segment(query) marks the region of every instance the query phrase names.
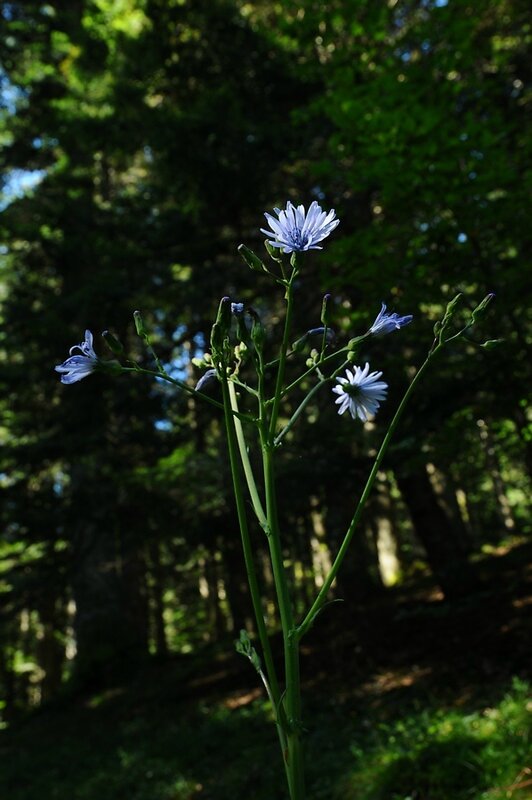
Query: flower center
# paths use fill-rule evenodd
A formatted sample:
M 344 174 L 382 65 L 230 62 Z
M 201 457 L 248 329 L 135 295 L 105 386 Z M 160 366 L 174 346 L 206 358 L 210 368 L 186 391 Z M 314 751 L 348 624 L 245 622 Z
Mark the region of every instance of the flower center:
M 343 386 L 345 393 L 352 397 L 357 398 L 360 394 L 360 386 L 357 384 L 352 384 L 350 383 Z
M 308 242 L 308 236 L 303 237 L 301 231 L 298 227 L 295 227 L 290 230 L 290 237 L 293 244 L 297 249 L 302 248 L 306 246 Z

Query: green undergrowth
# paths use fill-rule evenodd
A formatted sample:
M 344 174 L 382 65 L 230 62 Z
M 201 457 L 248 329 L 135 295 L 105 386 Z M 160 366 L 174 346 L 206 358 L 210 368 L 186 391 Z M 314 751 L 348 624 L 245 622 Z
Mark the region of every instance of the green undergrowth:
M 245 797 L 254 800 L 281 800 L 285 797 L 282 772 L 269 710 L 262 699 L 251 700 L 245 690 L 223 693 L 210 700 L 192 698 L 179 682 L 178 672 L 169 665 L 163 676 L 147 672 L 140 683 L 100 695 L 66 703 L 60 708 L 44 710 L 0 735 L 0 798 L 16 800 L 232 800 Z M 437 700 L 394 700 L 393 705 L 359 697 L 353 704 L 338 705 L 330 698 L 311 698 L 316 714 L 309 705 L 306 738 L 309 785 L 308 800 L 496 800 L 531 797 L 525 785 L 530 764 L 528 685 L 516 679 L 509 687 L 492 687 L 492 702 L 475 707 L 438 706 Z
M 353 765 L 338 782 L 334 798 L 349 800 L 500 800 L 516 796 L 521 800 L 532 796 L 530 779 L 531 754 L 530 728 L 532 704 L 527 701 L 529 686 L 524 682 L 516 679 L 498 703 L 475 710 L 423 708 L 408 712 L 392 722 L 378 723 L 364 736 L 356 735 L 349 747 Z

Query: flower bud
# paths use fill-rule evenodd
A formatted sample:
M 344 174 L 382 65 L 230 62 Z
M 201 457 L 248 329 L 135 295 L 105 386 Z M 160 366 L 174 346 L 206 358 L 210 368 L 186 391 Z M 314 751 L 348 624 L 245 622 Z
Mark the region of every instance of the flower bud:
M 447 305 L 444 317 L 444 322 L 446 318 L 450 318 L 453 314 L 463 295 L 462 293 L 458 293 Z
M 195 387 L 195 391 L 202 391 L 209 385 L 213 383 L 216 379 L 216 370 L 211 368 L 205 372 L 203 376 L 200 378 Z
M 212 351 L 216 359 L 223 350 L 226 337 L 220 323 L 216 322 L 213 326 L 211 330 L 211 335 L 210 339 Z
M 349 351 L 357 350 L 360 343 L 365 337 L 364 336 L 360 336 L 354 338 L 349 341 L 347 347 Z
M 148 336 L 148 332 L 144 325 L 142 317 L 140 311 L 137 310 L 133 312 L 133 316 L 137 333 L 140 337 L 144 337 Z
M 102 332 L 102 336 L 104 339 L 111 352 L 118 356 L 124 354 L 124 348 L 121 342 L 112 334 L 107 330 Z
M 488 340 L 482 344 L 480 346 L 488 350 L 494 349 L 503 344 L 504 344 L 505 340 L 503 339 L 496 339 L 492 340 Z
M 240 244 L 238 248 L 239 253 L 245 262 L 252 270 L 260 272 L 266 271 L 266 267 L 261 260 L 253 251 L 243 244 Z
M 231 322 L 232 304 L 229 297 L 226 296 L 221 299 L 218 310 L 215 324 L 219 325 L 224 334 L 230 330 Z
M 281 255 L 280 250 L 274 247 L 267 241 L 265 241 L 265 247 L 268 253 L 273 260 L 279 263 L 282 263 L 282 259 Z
M 440 323 L 439 331 L 438 334 L 441 340 L 445 331 L 448 329 L 451 324 L 452 318 L 458 305 L 463 297 L 463 293 L 458 293 L 447 305 L 443 318 Z
M 300 352 L 303 350 L 308 338 L 308 333 L 292 343 L 291 348 L 292 352 Z
M 489 304 L 496 295 L 493 293 L 489 293 L 472 312 L 472 322 L 475 323 L 485 315 L 487 309 Z
M 259 318 L 257 316 L 253 318 L 251 330 L 251 338 L 257 350 L 260 351 L 264 345 L 265 337 L 265 333 L 264 328 L 261 323 Z
M 331 323 L 331 310 L 330 305 L 331 295 L 330 293 L 326 293 L 323 298 L 322 305 L 320 320 L 324 326 L 329 326 Z
M 316 336 L 323 336 L 325 334 L 327 344 L 335 343 L 336 339 L 336 335 L 334 331 L 330 328 L 321 327 L 317 327 L 309 330 L 306 335 L 307 337 Z
M 261 663 L 260 658 L 251 643 L 249 636 L 245 630 L 240 630 L 239 640 L 235 640 L 235 648 L 238 653 L 247 657 L 258 672 L 261 670 Z

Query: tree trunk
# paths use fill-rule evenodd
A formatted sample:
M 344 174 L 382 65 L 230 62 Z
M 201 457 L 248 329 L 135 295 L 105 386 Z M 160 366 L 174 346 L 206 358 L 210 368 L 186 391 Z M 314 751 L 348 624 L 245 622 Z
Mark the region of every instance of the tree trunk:
M 160 550 L 160 543 L 152 539 L 149 544 L 148 549 L 151 576 L 152 580 L 151 587 L 151 613 L 153 628 L 153 635 L 155 643 L 155 651 L 158 656 L 163 657 L 167 655 L 168 649 L 164 618 L 164 587 L 163 568 L 161 563 Z
M 416 534 L 425 549 L 430 567 L 436 580 L 447 598 L 452 599 L 463 595 L 469 591 L 474 580 L 473 572 L 447 516 L 439 503 L 426 470 L 423 466 L 407 474 L 396 474 L 397 482 L 410 514 Z
M 251 603 L 247 586 L 247 579 L 238 526 L 234 518 L 227 516 L 220 521 L 220 533 L 219 540 L 223 562 L 223 568 L 229 615 L 233 630 L 238 631 L 243 628 L 248 628 L 252 623 L 253 617 Z
M 97 685 L 104 685 L 130 671 L 136 662 L 147 653 L 146 629 L 141 612 L 142 603 L 138 569 L 132 562 L 124 563 L 121 555 L 126 549 L 112 530 L 99 528 L 93 521 L 81 522 L 76 532 L 73 555 L 74 559 L 72 587 L 76 610 L 74 625 L 77 649 L 75 669 L 78 680 Z
M 377 478 L 369 505 L 369 514 L 371 518 L 371 528 L 377 552 L 380 577 L 384 586 L 391 586 L 395 584 L 401 575 L 401 565 L 399 557 L 399 548 L 397 540 L 395 514 L 390 491 L 389 480 L 384 472 L 379 472 Z
M 58 600 L 52 592 L 48 592 L 45 597 L 41 598 L 38 611 L 43 628 L 42 638 L 37 641 L 37 656 L 38 662 L 44 673 L 41 685 L 41 703 L 45 703 L 53 697 L 60 688 L 62 677 L 62 671 L 65 658 L 65 649 L 58 636 L 63 627 L 61 618 L 64 614 L 58 613 Z
M 349 551 L 340 569 L 336 583 L 336 595 L 344 599 L 348 602 L 363 603 L 383 588 L 379 572 L 378 556 L 372 533 L 369 527 L 368 514 L 364 513 L 357 530 L 354 535 Z M 326 528 L 329 533 L 328 538 L 331 543 L 331 556 L 333 561 L 342 542 L 353 512 L 352 508 L 346 508 L 343 493 L 338 497 L 328 495 L 328 507 L 326 515 Z

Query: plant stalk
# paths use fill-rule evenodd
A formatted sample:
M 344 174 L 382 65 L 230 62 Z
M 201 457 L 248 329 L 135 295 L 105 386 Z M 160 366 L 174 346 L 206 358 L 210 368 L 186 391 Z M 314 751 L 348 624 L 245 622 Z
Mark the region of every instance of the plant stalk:
M 223 376 L 221 380 L 224 405 L 224 413 L 232 479 L 247 576 L 256 623 L 271 694 L 274 706 L 274 712 L 279 739 L 283 753 L 288 747 L 287 738 L 280 719 L 281 693 L 272 655 L 271 647 L 262 610 L 261 595 L 256 572 L 248 526 L 238 460 L 238 447 L 234 425 L 234 417 L 232 411 L 227 377 Z

